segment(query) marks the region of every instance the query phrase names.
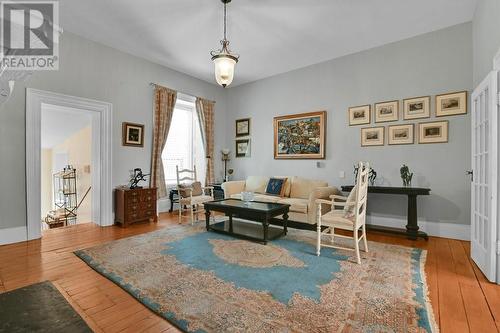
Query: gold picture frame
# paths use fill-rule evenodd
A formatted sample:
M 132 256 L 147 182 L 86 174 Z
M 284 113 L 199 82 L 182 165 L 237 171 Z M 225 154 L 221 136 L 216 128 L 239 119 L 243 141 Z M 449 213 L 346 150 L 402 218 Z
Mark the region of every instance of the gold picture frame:
M 359 125 L 370 124 L 371 120 L 371 105 L 360 105 L 362 106 L 349 107 L 348 112 L 349 126 L 354 126 Z
M 444 143 L 448 143 L 449 133 L 449 123 L 446 119 L 445 121 L 438 121 L 419 123 L 419 144 Z
M 399 100 L 392 100 L 394 101 L 389 101 L 376 103 L 374 108 L 375 118 L 375 123 L 390 122 L 399 120 Z
M 235 120 L 235 136 L 238 137 L 249 136 L 250 134 L 251 119 L 249 118 L 241 118 L 243 119 L 239 119 Z
M 409 98 L 403 100 L 403 120 L 409 120 L 425 118 L 430 118 L 430 114 L 431 96 L 423 96 L 419 97 Z
M 371 127 L 361 128 L 361 146 L 364 147 L 377 146 L 381 146 L 385 145 L 385 127 L 381 126 L 382 127 Z
M 315 112 L 304 113 L 275 117 L 274 120 L 274 159 L 325 159 L 326 121 L 327 111 L 319 111 Z
M 436 95 L 435 102 L 436 117 L 440 117 L 456 115 L 460 115 L 467 114 L 468 108 L 467 91 L 462 91 L 458 92 L 444 94 Z
M 138 124 L 126 122 L 122 122 L 122 146 L 143 147 L 144 145 L 144 124 Z
M 414 144 L 414 124 L 402 124 L 400 125 L 394 125 L 388 126 L 388 145 L 397 145 Z

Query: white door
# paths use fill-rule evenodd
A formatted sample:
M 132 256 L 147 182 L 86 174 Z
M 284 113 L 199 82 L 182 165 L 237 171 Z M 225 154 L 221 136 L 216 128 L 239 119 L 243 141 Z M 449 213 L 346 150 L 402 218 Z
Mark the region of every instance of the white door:
M 488 279 L 495 282 L 497 278 L 496 273 L 497 219 L 497 202 L 498 162 L 497 158 L 498 146 L 498 87 L 498 72 L 493 70 L 474 91 L 472 95 L 471 131 L 472 145 L 471 155 L 472 159 L 471 208 L 471 254 L 472 258 Z

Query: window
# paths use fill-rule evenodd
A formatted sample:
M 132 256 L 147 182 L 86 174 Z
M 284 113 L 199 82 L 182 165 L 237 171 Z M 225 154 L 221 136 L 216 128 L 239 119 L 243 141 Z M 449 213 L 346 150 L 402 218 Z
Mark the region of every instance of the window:
M 178 165 L 180 169 L 193 169 L 196 165 L 197 173 L 197 179 L 203 183 L 205 179 L 205 156 L 199 123 L 197 115 L 194 101 L 187 97 L 183 97 L 179 96 L 177 99 L 169 132 L 166 144 L 162 154 L 162 158 L 164 167 L 165 179 L 168 187 L 176 186 L 176 166 Z

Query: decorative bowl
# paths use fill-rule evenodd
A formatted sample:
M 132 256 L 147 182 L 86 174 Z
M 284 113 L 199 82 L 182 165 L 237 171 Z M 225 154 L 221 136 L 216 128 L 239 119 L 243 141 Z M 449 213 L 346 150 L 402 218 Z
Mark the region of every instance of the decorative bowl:
M 247 204 L 254 200 L 255 197 L 253 192 L 244 191 L 242 192 L 241 193 L 241 197 L 242 201 L 246 203 Z

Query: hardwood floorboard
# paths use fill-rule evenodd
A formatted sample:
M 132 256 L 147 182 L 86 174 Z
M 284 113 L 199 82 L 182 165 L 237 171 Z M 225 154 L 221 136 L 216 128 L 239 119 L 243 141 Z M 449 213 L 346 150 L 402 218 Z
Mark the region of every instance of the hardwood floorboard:
M 133 225 L 128 228 L 112 227 L 102 228 L 91 223 L 46 231 L 40 240 L 0 246 L 0 293 L 46 280 L 51 280 L 95 332 L 180 332 L 178 329 L 152 312 L 122 289 L 90 268 L 72 253 L 76 250 L 86 248 L 118 239 L 177 225 L 177 214 L 161 214 L 159 222 Z M 495 332 L 500 328 L 500 286 L 488 282 L 469 256 L 470 250 L 470 242 L 431 237 L 427 242 L 423 240 L 413 241 L 397 236 L 372 232 L 367 236 L 370 241 L 421 248 L 427 250 L 427 259 L 425 267 L 430 298 L 436 319 L 442 333 L 479 332 Z

